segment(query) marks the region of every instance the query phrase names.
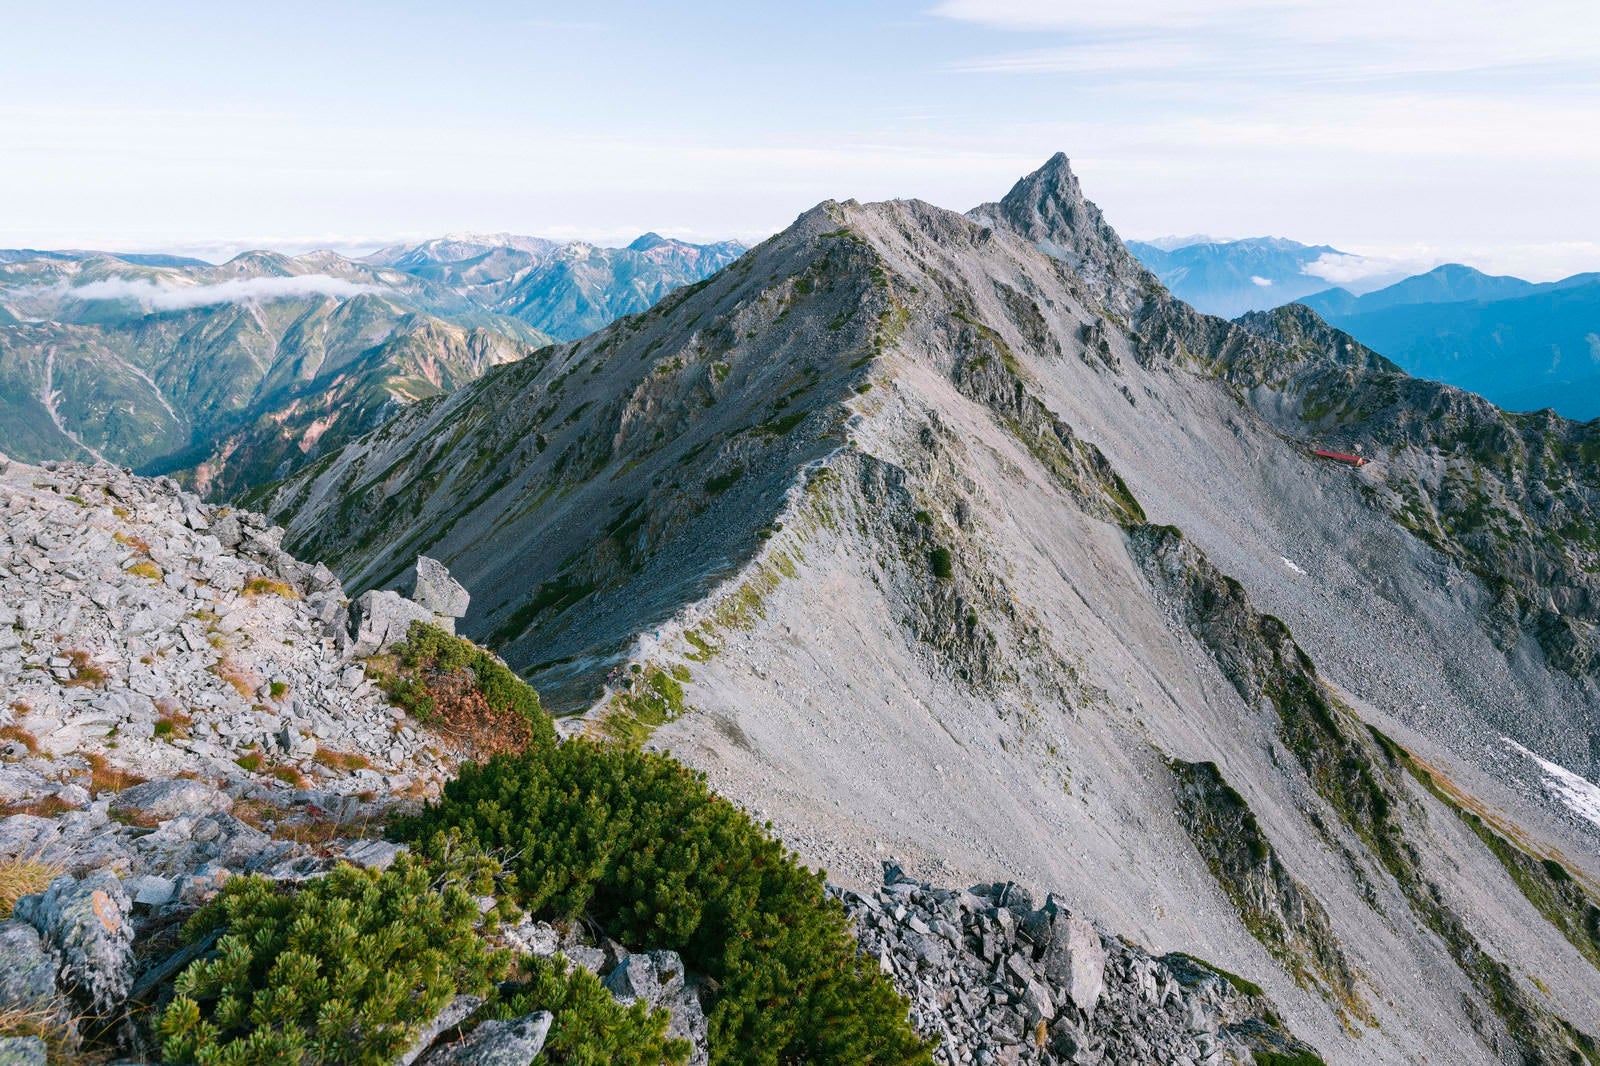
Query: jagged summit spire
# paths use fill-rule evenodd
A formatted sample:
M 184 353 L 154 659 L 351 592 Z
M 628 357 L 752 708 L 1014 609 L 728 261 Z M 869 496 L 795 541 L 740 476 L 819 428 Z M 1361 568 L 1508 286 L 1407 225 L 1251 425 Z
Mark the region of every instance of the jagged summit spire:
M 1000 202 L 981 205 L 969 212 L 969 217 L 1010 229 L 1038 245 L 1043 251 L 1069 264 L 1096 296 L 1112 308 L 1129 314 L 1142 300 L 1144 291 L 1153 279 L 1125 247 L 1113 228 L 1105 221 L 1098 207 L 1086 198 L 1065 152 L 1056 152 L 1037 170 L 1020 179 Z

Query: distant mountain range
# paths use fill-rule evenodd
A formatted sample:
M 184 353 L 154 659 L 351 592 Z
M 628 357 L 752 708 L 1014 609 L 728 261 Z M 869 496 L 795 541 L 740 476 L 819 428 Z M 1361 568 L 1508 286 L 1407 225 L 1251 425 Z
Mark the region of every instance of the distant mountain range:
M 1312 307 L 1327 320 L 1413 374 L 1472 390 L 1508 410 L 1531 411 L 1548 407 L 1569 418 L 1584 420 L 1600 417 L 1600 274 L 1589 272 L 1546 284 L 1489 274 L 1454 263 L 1374 289 L 1375 277 L 1358 286 L 1330 289 L 1323 278 L 1304 272 L 1322 256 L 1346 254 L 1326 245 L 1310 246 L 1274 237 L 1224 241 L 1198 236 L 1128 243 L 1128 248 L 1176 295 L 1201 310 L 1228 317 L 1296 302 Z
M 0 450 L 22 459 L 99 458 L 152 473 L 172 473 L 201 490 L 223 497 L 286 475 L 419 400 L 450 391 L 497 363 L 513 361 L 558 338 L 572 339 L 637 310 L 736 259 L 744 247 L 734 242 L 699 246 L 647 234 L 624 249 L 505 235 L 448 237 L 384 249 L 358 261 L 327 251 L 292 257 L 270 252 L 247 252 L 219 266 L 179 256 L 71 251 L 0 250 Z
M 606 248 L 579 241 L 564 243 L 510 235 L 454 235 L 409 246 L 391 246 L 366 257 L 363 262 L 392 267 L 444 285 L 483 308 L 511 315 L 561 340 L 576 339 L 626 314 L 646 310 L 673 289 L 702 279 L 742 255 L 746 247 L 735 240 L 698 246 L 648 233 L 623 248 Z
M 1163 238 L 1150 242 L 1128 241 L 1127 248 L 1177 296 L 1203 312 L 1231 318 L 1249 311 L 1270 309 L 1325 289 L 1329 282 L 1306 271 L 1325 255 L 1343 255 L 1337 249 L 1324 245 L 1310 246 L 1282 238 L 1263 237 L 1224 241 L 1204 236 L 1184 238 Z
M 1439 380 L 1476 392 L 1507 410 L 1528 411 L 1550 407 L 1568 418 L 1584 420 L 1600 417 L 1600 273 L 1585 273 L 1542 285 L 1511 277 L 1491 276 L 1460 264 L 1450 264 L 1360 297 L 1339 288 L 1301 300 L 1334 325 L 1386 355 L 1413 375 Z

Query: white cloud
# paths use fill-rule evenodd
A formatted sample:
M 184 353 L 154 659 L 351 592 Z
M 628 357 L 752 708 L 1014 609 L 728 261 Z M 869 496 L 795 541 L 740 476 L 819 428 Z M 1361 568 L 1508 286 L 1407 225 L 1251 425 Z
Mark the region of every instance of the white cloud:
M 1342 253 L 1325 253 L 1316 260 L 1306 265 L 1302 272 L 1340 286 L 1356 284 L 1376 278 L 1402 277 L 1425 272 L 1442 262 L 1431 257 L 1407 259 Z
M 280 299 L 320 296 L 347 298 L 364 293 L 380 291 L 379 287 L 325 275 L 247 278 L 192 286 L 168 286 L 147 280 L 118 278 L 103 279 L 68 289 L 67 296 L 80 300 L 131 300 L 154 310 L 178 310 L 229 303 L 264 302 Z
M 1270 279 L 1259 276 L 1251 276 L 1250 280 L 1255 285 L 1263 288 L 1272 286 L 1274 284 Z
M 1225 75 L 1229 70 L 1246 75 L 1269 71 L 1353 81 L 1373 75 L 1417 75 L 1537 66 L 1581 66 L 1600 57 L 1600 26 L 1589 0 L 1531 0 L 1515 5 L 1492 0 L 1416 0 L 1398 5 L 1386 0 L 1211 0 L 1203 5 L 1184 0 L 1122 0 L 1115 4 L 1064 3 L 1059 0 L 941 0 L 931 13 L 1004 31 L 1071 35 L 1058 47 L 978 60 L 974 69 L 1032 72 L 1104 69 L 1114 60 L 1122 69 L 1158 72 L 1194 65 Z
M 1500 243 L 1485 245 L 1446 245 L 1418 244 L 1388 247 L 1376 246 L 1363 253 L 1326 253 L 1303 268 L 1303 272 L 1343 287 L 1367 289 L 1431 270 L 1446 263 L 1460 263 L 1490 274 L 1513 276 L 1536 282 L 1552 281 L 1600 268 L 1600 241 L 1558 241 L 1530 243 Z

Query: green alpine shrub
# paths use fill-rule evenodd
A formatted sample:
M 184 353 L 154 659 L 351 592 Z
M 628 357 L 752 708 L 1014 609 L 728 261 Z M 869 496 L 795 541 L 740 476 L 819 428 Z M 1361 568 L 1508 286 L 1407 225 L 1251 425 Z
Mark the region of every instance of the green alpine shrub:
M 481 752 L 498 752 L 553 744 L 556 736 L 549 716 L 543 711 L 537 692 L 498 658 L 469 641 L 422 622 L 413 622 L 404 641 L 393 649 L 397 666 L 395 673 L 380 678 L 389 699 L 425 723 L 442 722 L 459 740 Z
M 713 1064 L 753 1066 L 806 1063 L 870 1066 L 930 1063 L 930 1052 L 909 1027 L 906 1006 L 871 961 L 858 955 L 841 905 L 826 896 L 821 875 L 807 870 L 747 815 L 709 789 L 702 778 L 665 755 L 573 740 L 465 767 L 436 804 L 393 824 L 396 835 L 432 855 L 477 847 L 507 857 L 519 902 L 540 918 L 569 919 L 586 915 L 623 943 L 678 950 L 688 967 L 709 975 L 718 991 L 709 1011 L 709 1050 Z
M 508 955 L 489 951 L 473 928 L 480 915 L 471 894 L 457 885 L 435 888 L 429 867 L 403 855 L 389 871 L 380 873 L 343 865 L 296 892 L 256 875 L 231 880 L 216 900 L 195 914 L 183 931 L 191 942 L 222 929 L 215 958 L 192 962 L 177 979 L 174 999 L 159 1016 L 157 1031 L 165 1061 L 213 1066 L 387 1066 L 412 1043 L 421 1028 L 458 994 L 486 994 L 508 966 Z

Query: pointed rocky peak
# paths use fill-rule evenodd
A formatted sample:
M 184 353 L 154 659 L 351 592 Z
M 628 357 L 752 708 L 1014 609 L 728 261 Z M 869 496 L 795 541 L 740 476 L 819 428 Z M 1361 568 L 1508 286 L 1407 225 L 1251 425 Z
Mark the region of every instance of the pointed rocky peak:
M 629 250 L 638 251 L 646 251 L 664 244 L 673 243 L 654 231 L 650 231 L 642 235 L 627 246 Z
M 1070 265 L 1093 293 L 1110 308 L 1128 314 L 1138 307 L 1155 280 L 1128 251 L 1095 204 L 1087 199 L 1066 155 L 1058 151 L 1039 169 L 1019 180 L 1001 201 L 978 206 L 968 216 L 987 224 L 1007 228 L 1035 243 L 1044 252 Z

